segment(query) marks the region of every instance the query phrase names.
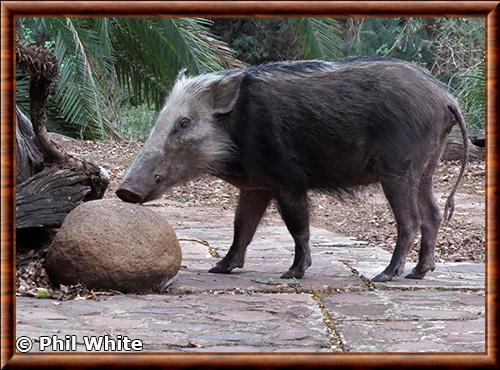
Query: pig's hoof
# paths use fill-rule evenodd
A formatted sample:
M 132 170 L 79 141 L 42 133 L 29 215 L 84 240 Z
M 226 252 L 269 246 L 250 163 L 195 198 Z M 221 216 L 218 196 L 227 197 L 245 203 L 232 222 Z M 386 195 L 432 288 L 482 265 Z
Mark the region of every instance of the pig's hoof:
M 394 268 L 389 265 L 384 271 L 373 278 L 371 280 L 374 282 L 386 282 L 390 281 L 395 277 L 401 276 L 404 271 L 404 267 L 405 265 L 404 263 L 400 263 Z
M 217 265 L 217 264 L 208 271 L 211 273 L 230 273 L 232 270 L 232 268 L 228 268 L 227 266 Z
M 291 269 L 289 270 L 283 274 L 281 276 L 282 279 L 290 279 L 294 278 L 299 279 L 303 277 L 305 273 L 305 271 L 301 271 L 293 269 Z
M 434 271 L 434 267 L 419 267 L 418 265 L 414 268 L 413 268 L 411 273 L 405 276 L 405 278 L 412 279 L 420 279 L 424 278 L 424 277 L 429 270 Z
M 220 263 L 218 263 L 208 271 L 211 273 L 230 273 L 235 266 L 231 266 L 230 264 Z
M 394 276 L 392 275 L 387 274 L 383 272 L 379 274 L 370 280 L 372 280 L 372 282 L 387 282 L 393 279 Z
M 307 257 L 297 263 L 292 265 L 288 271 L 281 275 L 282 280 L 283 279 L 290 279 L 294 278 L 299 279 L 303 277 L 305 273 L 306 270 L 311 266 L 312 262 L 310 258 L 311 257 Z
M 415 269 L 413 269 L 412 272 L 405 276 L 405 278 L 410 279 L 422 279 L 425 275 L 427 273 L 420 271 L 415 271 Z
M 216 265 L 209 270 L 210 273 L 230 273 L 234 268 L 239 267 L 239 268 L 243 267 L 243 263 L 239 262 L 226 261 L 222 260 L 218 262 L 217 261 Z

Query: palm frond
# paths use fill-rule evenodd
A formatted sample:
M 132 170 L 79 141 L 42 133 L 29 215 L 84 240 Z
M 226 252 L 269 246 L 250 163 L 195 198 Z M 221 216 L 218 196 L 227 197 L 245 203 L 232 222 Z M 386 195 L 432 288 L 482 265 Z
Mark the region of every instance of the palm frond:
M 104 90 L 109 87 L 108 75 L 113 69 L 111 49 L 107 47 L 103 31 L 99 35 L 98 28 L 93 25 L 94 19 L 48 18 L 37 18 L 33 19 L 25 18 L 21 23 L 26 27 L 31 27 L 34 31 L 46 36 L 50 41 L 46 46 L 54 51 L 59 64 L 59 78 L 55 86 L 53 94 L 49 97 L 48 106 L 50 121 L 59 127 L 65 127 L 66 132 L 78 132 L 81 137 L 117 137 L 116 129 L 105 113 L 107 109 Z M 22 93 L 20 89 L 17 97 Z
M 205 19 L 173 19 L 169 18 L 149 19 L 129 19 L 114 19 L 113 38 L 114 49 L 118 55 L 115 66 L 120 83 L 124 86 L 142 102 L 150 102 L 160 106 L 168 89 L 180 69 L 187 68 L 190 73 L 197 73 L 218 70 L 224 68 L 224 62 L 231 63 L 232 59 L 224 43 L 214 44 L 207 27 L 210 21 Z
M 341 39 L 340 28 L 336 20 L 329 18 L 300 18 L 292 20 L 296 25 L 296 33 L 297 39 L 303 49 L 304 57 L 308 59 L 333 59 L 341 56 Z
M 197 72 L 208 72 L 218 70 L 229 67 L 244 67 L 244 63 L 235 58 L 234 53 L 228 45 L 209 32 L 209 28 L 213 22 L 207 19 L 199 18 L 179 18 L 174 20 L 181 35 L 197 67 Z
M 23 112 L 29 112 L 30 108 L 29 88 L 30 80 L 30 76 L 26 74 L 20 69 L 16 67 L 16 105 L 22 108 Z
M 130 95 L 135 96 L 138 101 L 152 102 L 158 106 L 161 104 L 167 89 L 174 78 L 178 70 L 182 68 L 178 55 L 184 51 L 175 49 L 176 36 L 166 34 L 154 21 L 147 19 L 130 19 L 114 19 L 113 42 L 117 57 L 115 67 L 121 85 L 125 87 Z
M 56 40 L 55 52 L 60 64 L 60 79 L 57 85 L 53 99 L 55 103 L 59 108 L 59 117 L 79 127 L 81 138 L 88 135 L 109 136 L 116 136 L 116 131 L 109 119 L 102 113 L 106 110 L 103 84 L 107 82 L 107 73 L 111 68 L 111 57 L 102 45 L 101 40 L 95 31 L 86 27 L 81 23 L 74 23 L 72 19 L 66 18 L 64 27 L 59 28 Z
M 18 31 L 33 42 L 45 38 L 50 41 L 45 47 L 51 48 L 56 54 L 60 70 L 60 77 L 49 103 L 51 118 L 78 130 L 80 136 L 116 136 L 114 122 L 117 122 L 117 107 L 126 90 L 129 101 L 135 104 L 154 103 L 158 108 L 162 103 L 167 91 L 180 69 L 187 68 L 190 73 L 196 73 L 219 70 L 225 67 L 238 65 L 238 61 L 233 57 L 230 49 L 209 32 L 212 20 L 195 18 L 188 19 L 178 18 L 77 18 L 21 18 L 18 24 Z M 19 98 L 27 92 L 26 88 L 20 78 Z

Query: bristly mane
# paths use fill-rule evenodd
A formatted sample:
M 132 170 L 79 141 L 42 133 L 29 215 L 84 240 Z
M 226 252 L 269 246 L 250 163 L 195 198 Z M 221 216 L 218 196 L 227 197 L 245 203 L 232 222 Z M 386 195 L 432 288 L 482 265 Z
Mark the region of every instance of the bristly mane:
M 171 92 L 189 91 L 195 95 L 205 90 L 207 86 L 217 81 L 235 74 L 244 73 L 250 77 L 262 79 L 282 78 L 305 77 L 319 73 L 331 72 L 355 67 L 370 66 L 373 62 L 382 63 L 406 65 L 416 69 L 443 89 L 449 92 L 448 86 L 437 79 L 428 71 L 417 64 L 390 57 L 366 56 L 360 56 L 332 61 L 324 60 L 312 60 L 272 62 L 251 66 L 244 68 L 236 68 L 181 78 L 174 86 Z

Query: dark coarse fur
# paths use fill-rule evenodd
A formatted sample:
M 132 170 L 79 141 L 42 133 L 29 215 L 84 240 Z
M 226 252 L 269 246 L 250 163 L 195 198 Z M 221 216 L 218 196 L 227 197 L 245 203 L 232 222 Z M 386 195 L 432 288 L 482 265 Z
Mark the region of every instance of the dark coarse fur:
M 443 84 L 424 71 L 408 63 L 391 59 L 357 58 L 332 64 L 320 61 L 273 63 L 249 68 L 241 84 L 239 99 L 231 115 L 224 118 L 238 153 L 230 167 L 241 171 L 247 176 L 258 179 L 271 188 L 316 189 L 336 192 L 379 181 L 384 174 L 400 174 L 405 164 L 420 158 L 423 162 L 432 145 L 437 145 L 453 124 L 447 105 L 456 103 Z
M 282 216 L 295 242 L 295 257 L 291 268 L 281 276 L 300 278 L 311 264 L 309 240 L 307 189 L 315 189 L 339 194 L 363 185 L 380 182 L 394 215 L 397 226 L 396 245 L 389 266 L 372 280 L 380 282 L 389 281 L 403 272 L 407 255 L 419 230 L 422 236 L 418 263 L 407 277 L 419 279 L 435 267 L 434 259 L 437 234 L 442 218 L 433 194 L 432 177 L 444 147 L 447 135 L 455 123 L 459 122 L 465 144 L 467 140 L 464 121 L 457 102 L 444 85 L 426 71 L 409 63 L 393 59 L 358 58 L 334 63 L 318 61 L 286 62 L 250 67 L 243 74 L 236 103 L 229 115 L 219 117 L 235 147 L 235 155 L 221 167 L 218 175 L 241 188 L 235 223 L 234 241 L 227 254 L 210 272 L 226 273 L 237 267 L 243 267 L 245 251 L 271 198 L 275 198 Z M 467 158 L 467 145 L 460 174 L 446 203 L 445 220 L 453 213 L 453 196 L 463 175 Z
M 432 177 L 444 147 L 447 135 L 455 123 L 459 123 L 465 144 L 467 140 L 465 124 L 457 102 L 444 85 L 423 69 L 401 60 L 382 58 L 356 58 L 337 62 L 315 61 L 282 62 L 250 67 L 244 70 L 229 70 L 194 78 L 189 86 L 198 93 L 190 95 L 186 79 L 182 79 L 176 94 L 186 94 L 192 118 L 207 110 L 208 122 L 198 122 L 198 129 L 210 127 L 206 132 L 219 132 L 217 136 L 201 146 L 207 152 L 221 146 L 226 150 L 207 170 L 239 187 L 240 192 L 234 225 L 234 237 L 228 254 L 209 271 L 216 273 L 228 273 L 244 266 L 245 252 L 270 201 L 275 199 L 283 219 L 295 242 L 294 262 L 282 278 L 301 278 L 311 263 L 307 190 L 313 189 L 339 194 L 370 183 L 380 182 L 397 223 L 397 240 L 390 264 L 373 281 L 389 281 L 403 272 L 406 258 L 419 230 L 421 234 L 419 261 L 408 277 L 420 279 L 435 266 L 434 257 L 437 237 L 442 218 L 433 193 Z M 181 145 L 177 150 L 150 150 L 154 153 L 138 159 L 116 195 L 127 201 L 140 202 L 148 198 L 143 194 L 160 194 L 158 183 L 166 187 L 182 178 L 183 168 L 195 167 L 203 155 L 186 155 L 186 150 L 197 146 Z M 460 174 L 446 202 L 445 219 L 450 218 L 453 211 L 453 199 L 467 162 L 467 145 Z M 161 164 L 168 158 L 177 158 L 168 166 L 154 164 L 153 157 Z M 164 142 L 158 141 L 152 147 L 164 147 Z M 200 105 L 201 94 L 207 103 Z M 167 167 L 167 175 L 161 173 Z

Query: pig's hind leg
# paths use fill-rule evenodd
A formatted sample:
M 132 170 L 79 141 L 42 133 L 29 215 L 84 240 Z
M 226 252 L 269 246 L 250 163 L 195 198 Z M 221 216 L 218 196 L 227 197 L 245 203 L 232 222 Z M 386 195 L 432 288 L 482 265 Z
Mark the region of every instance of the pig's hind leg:
M 409 168 L 405 174 L 399 175 L 386 175 L 380 180 L 385 194 L 392 209 L 397 225 L 397 239 L 395 248 L 390 263 L 383 272 L 373 278 L 372 281 L 377 282 L 384 282 L 389 281 L 403 273 L 407 255 L 414 242 L 416 235 L 420 225 L 420 219 L 417 200 L 418 186 L 417 175 Z
M 311 260 L 309 244 L 309 239 L 310 235 L 309 228 L 309 219 L 307 194 L 304 192 L 294 193 L 296 192 L 278 192 L 276 198 L 278 203 L 278 207 L 284 221 L 295 242 L 295 254 L 293 263 L 289 270 L 282 275 L 281 278 L 302 278 L 306 270 L 311 264 Z
M 233 242 L 226 256 L 213 267 L 209 272 L 214 273 L 229 273 L 236 267 L 240 268 L 244 266 L 244 262 L 246 249 L 252 240 L 259 223 L 272 197 L 272 192 L 268 190 L 249 190 L 241 189 L 238 204 L 236 211 L 234 225 L 234 231 Z
M 422 279 L 429 270 L 433 271 L 435 267 L 435 249 L 438 232 L 442 218 L 433 193 L 432 174 L 422 179 L 419 186 L 418 200 L 419 206 L 419 212 L 422 220 L 421 229 L 421 240 L 418 263 L 413 269 L 405 278 Z

